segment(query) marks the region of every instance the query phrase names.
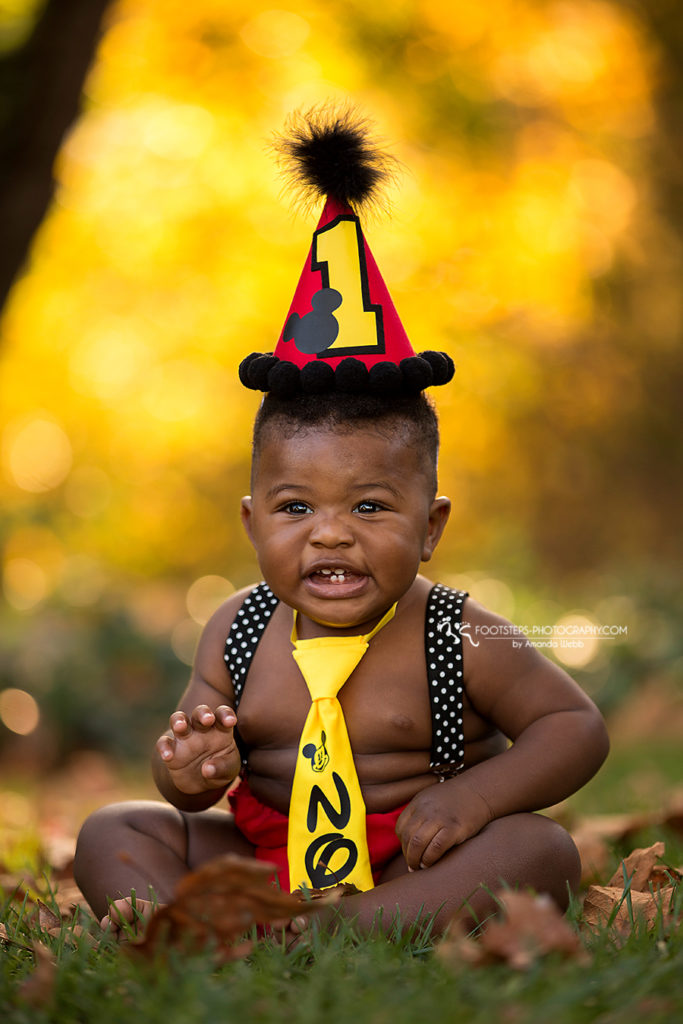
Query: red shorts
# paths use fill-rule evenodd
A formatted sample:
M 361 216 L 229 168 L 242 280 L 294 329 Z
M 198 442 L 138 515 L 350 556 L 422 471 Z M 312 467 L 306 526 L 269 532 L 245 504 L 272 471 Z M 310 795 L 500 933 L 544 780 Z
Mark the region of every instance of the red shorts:
M 274 863 L 277 867 L 277 879 L 283 891 L 290 892 L 287 853 L 288 815 L 261 803 L 252 793 L 246 778 L 242 778 L 238 786 L 228 796 L 230 807 L 234 815 L 235 824 L 248 841 L 255 846 L 254 854 L 257 859 Z M 406 804 L 390 812 L 366 814 L 367 838 L 371 865 L 375 882 L 392 859 L 401 852 L 401 844 L 395 832 L 397 820 Z

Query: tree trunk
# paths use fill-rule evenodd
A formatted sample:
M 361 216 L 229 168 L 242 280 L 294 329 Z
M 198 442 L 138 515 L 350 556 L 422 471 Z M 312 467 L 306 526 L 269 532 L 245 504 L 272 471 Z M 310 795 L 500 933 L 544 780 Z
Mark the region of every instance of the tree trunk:
M 64 135 L 79 111 L 83 83 L 98 43 L 101 21 L 110 0 L 48 0 L 31 36 L 22 48 L 7 55 L 0 62 L 0 310 L 5 303 L 13 281 L 25 263 L 32 239 L 44 216 L 54 192 L 53 164 Z

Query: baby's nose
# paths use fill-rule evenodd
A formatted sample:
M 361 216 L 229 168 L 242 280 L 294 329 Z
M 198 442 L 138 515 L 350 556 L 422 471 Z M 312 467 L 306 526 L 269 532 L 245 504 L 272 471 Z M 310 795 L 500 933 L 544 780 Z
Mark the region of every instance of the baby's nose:
M 336 547 L 342 545 L 351 545 L 354 541 L 354 536 L 349 524 L 343 516 L 334 514 L 327 514 L 318 512 L 314 518 L 310 535 L 310 542 L 315 545 L 330 547 Z

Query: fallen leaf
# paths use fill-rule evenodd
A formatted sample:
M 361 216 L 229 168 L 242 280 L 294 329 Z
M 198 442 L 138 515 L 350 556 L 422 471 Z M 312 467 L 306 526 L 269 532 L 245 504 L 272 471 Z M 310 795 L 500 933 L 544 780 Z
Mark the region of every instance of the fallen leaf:
M 683 793 L 679 792 L 672 795 L 668 803 L 662 808 L 658 810 L 633 812 L 624 814 L 596 815 L 578 819 L 568 828 L 580 852 L 585 848 L 590 851 L 591 846 L 597 850 L 601 841 L 605 843 L 623 842 L 643 829 L 651 827 L 666 827 L 674 831 L 683 832 Z
M 36 900 L 38 922 L 37 922 L 40 929 L 53 935 L 61 933 L 62 918 L 54 913 L 41 899 Z
M 586 963 L 589 957 L 577 935 L 549 896 L 518 892 L 511 892 L 501 899 L 506 919 L 493 921 L 477 939 L 468 938 L 464 933 L 462 924 L 457 920 L 437 948 L 439 957 L 449 963 L 465 962 L 477 967 L 501 961 L 518 970 L 526 970 L 540 957 L 553 952 Z
M 608 883 L 608 887 L 624 887 L 630 878 L 630 891 L 644 892 L 648 890 L 651 877 L 656 863 L 663 855 L 665 851 L 665 843 L 660 841 L 647 848 L 634 849 L 622 862 Z
M 54 992 L 56 973 L 56 959 L 47 947 L 39 942 L 34 942 L 32 947 L 35 959 L 35 968 L 33 972 L 21 985 L 17 991 L 19 999 L 34 1007 L 42 1007 L 51 1002 Z
M 597 836 L 609 841 L 622 841 L 639 831 L 654 824 L 659 824 L 663 815 L 662 812 L 634 812 L 636 813 L 596 815 L 578 819 L 571 828 L 572 837 L 583 834 Z
M 661 888 L 683 880 L 683 868 L 675 868 L 663 864 L 654 866 L 651 872 L 649 881 L 653 889 Z
M 661 913 L 666 921 L 670 915 L 667 909 L 667 902 L 673 891 L 672 885 L 661 889 L 655 894 L 649 892 L 631 891 L 626 895 L 623 886 L 601 886 L 593 885 L 588 888 L 583 907 L 583 921 L 591 928 L 604 927 L 614 913 L 613 923 L 620 934 L 625 935 L 631 932 L 634 920 L 642 920 L 649 928 Z
M 276 869 L 275 865 L 227 853 L 210 861 L 179 881 L 173 901 L 155 912 L 150 919 L 143 939 L 133 944 L 133 949 L 149 954 L 167 946 L 203 948 L 209 945 L 215 946 L 219 960 L 231 960 L 246 956 L 251 950 L 253 943 L 244 936 L 251 927 L 303 916 L 316 912 L 322 902 L 331 904 L 338 901 L 340 894 L 324 895 L 319 900 L 306 903 L 300 897 L 281 891 L 272 882 Z
M 322 889 L 313 888 L 309 889 L 297 889 L 291 895 L 301 902 L 305 902 L 309 900 L 315 900 L 324 899 L 331 903 L 330 897 L 343 897 L 357 894 L 362 891 L 354 884 L 341 882 L 334 886 L 328 888 Z

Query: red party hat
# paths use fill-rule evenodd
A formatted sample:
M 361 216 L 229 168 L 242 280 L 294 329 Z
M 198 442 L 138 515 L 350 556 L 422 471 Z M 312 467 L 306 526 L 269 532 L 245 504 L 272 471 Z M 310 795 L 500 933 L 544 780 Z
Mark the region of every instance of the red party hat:
M 240 379 L 245 386 L 285 397 L 301 393 L 337 391 L 412 394 L 434 384 L 445 384 L 453 377 L 454 363 L 445 353 L 426 352 L 415 354 L 361 228 L 357 210 L 377 202 L 380 186 L 393 175 L 396 161 L 369 141 L 368 124 L 351 112 L 324 108 L 293 116 L 289 131 L 276 142 L 291 184 L 303 192 L 305 200 L 325 198 L 325 204 L 283 328 L 273 354 L 252 353 L 240 365 Z

